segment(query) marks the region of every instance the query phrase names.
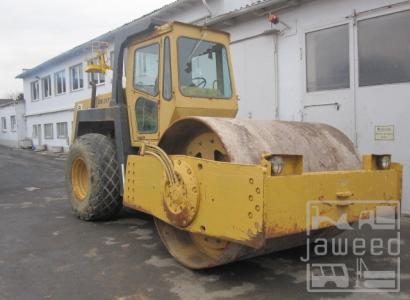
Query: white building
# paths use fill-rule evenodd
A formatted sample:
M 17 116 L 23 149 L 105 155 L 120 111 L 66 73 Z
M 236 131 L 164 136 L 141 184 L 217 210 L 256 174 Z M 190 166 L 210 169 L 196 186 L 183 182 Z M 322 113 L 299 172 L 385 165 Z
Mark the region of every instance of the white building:
M 49 148 L 62 147 L 67 150 L 69 146 L 74 103 L 80 100 L 90 98 L 91 93 L 90 80 L 89 74 L 84 72 L 84 68 L 87 64 L 87 61 L 90 57 L 92 42 L 89 42 L 66 52 L 32 69 L 26 70 L 16 78 L 23 78 L 23 87 L 26 94 L 26 113 L 27 135 L 32 139 L 34 147 L 45 146 Z M 111 73 L 105 75 L 95 75 L 95 79 L 98 84 L 98 94 L 106 93 L 111 91 Z M 110 35 L 108 34 L 103 37 L 106 40 L 110 40 Z M 109 47 L 108 52 L 113 51 Z
M 410 214 L 410 132 L 410 119 L 408 115 L 410 108 L 410 2 L 401 0 L 236 0 L 179 0 L 150 14 L 165 20 L 176 20 L 212 26 L 231 33 L 234 70 L 239 94 L 241 98 L 239 117 L 244 118 L 307 121 L 328 123 L 344 131 L 355 143 L 361 153 L 392 153 L 394 160 L 403 163 L 405 168 L 403 210 Z M 27 123 L 29 135 L 36 124 L 40 130 L 33 129 L 33 133 L 44 132 L 46 124 L 53 124 L 53 139 L 46 140 L 44 134 L 36 134 L 35 143 L 67 146 L 67 138 L 57 139 L 57 122 L 66 122 L 69 134 L 71 127 L 71 111 L 74 101 L 89 97 L 90 91 L 85 81 L 79 90 L 71 88 L 75 79 L 70 68 L 79 63 L 86 64 L 83 52 L 73 49 L 20 75 L 24 80 L 24 92 L 32 97 L 27 102 Z M 64 70 L 66 81 L 66 89 L 62 95 L 56 95 L 56 72 Z M 51 76 L 51 97 L 45 97 L 41 83 L 44 76 Z M 268 21 L 268 15 L 277 15 L 280 23 L 274 24 Z M 107 78 L 105 85 L 98 92 L 110 91 L 110 82 Z M 115 31 L 96 39 L 109 38 Z M 81 45 L 75 49 L 85 49 L 88 45 Z
M 24 117 L 25 109 L 25 103 L 24 99 L 13 100 L 11 99 L 0 99 L 0 144 L 11 147 L 18 147 L 21 141 L 25 140 L 26 134 L 26 126 Z

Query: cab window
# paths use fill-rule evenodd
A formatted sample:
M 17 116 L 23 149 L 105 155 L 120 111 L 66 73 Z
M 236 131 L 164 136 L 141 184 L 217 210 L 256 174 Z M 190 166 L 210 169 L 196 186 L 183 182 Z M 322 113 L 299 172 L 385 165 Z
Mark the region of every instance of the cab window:
M 159 44 L 153 44 L 136 50 L 134 60 L 134 89 L 147 93 L 152 96 L 157 96 L 159 91 L 158 77 L 159 71 Z
M 171 65 L 170 44 L 170 40 L 167 36 L 164 41 L 164 56 L 163 60 L 164 65 L 163 70 L 163 98 L 166 100 L 171 100 L 172 96 L 172 82 Z
M 222 44 L 182 37 L 178 39 L 178 55 L 179 77 L 179 83 L 181 92 L 184 96 L 210 98 L 230 98 L 232 94 L 231 82 L 226 48 Z
M 145 134 L 156 133 L 158 129 L 158 107 L 156 102 L 141 97 L 137 100 L 136 105 L 136 111 L 137 123 L 138 131 Z

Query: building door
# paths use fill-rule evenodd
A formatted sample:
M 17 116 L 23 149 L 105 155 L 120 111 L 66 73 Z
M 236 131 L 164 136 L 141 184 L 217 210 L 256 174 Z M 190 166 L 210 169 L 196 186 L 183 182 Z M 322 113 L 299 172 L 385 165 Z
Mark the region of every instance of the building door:
M 375 14 L 368 14 L 358 17 L 356 21 L 357 25 L 355 33 L 357 42 L 356 59 L 357 63 L 356 70 L 357 77 L 356 88 L 358 145 L 361 153 L 391 153 L 394 160 L 404 164 L 403 195 L 402 210 L 410 214 L 410 115 L 410 5 L 406 7 L 401 6 L 399 10 L 386 9 Z
M 34 141 L 32 141 L 38 145 L 38 146 L 42 145 L 42 135 L 41 124 L 36 124 L 38 125 L 33 125 L 34 127 L 33 126 L 34 133 L 33 131 L 33 136 L 36 140 Z
M 275 98 L 275 88 L 273 84 L 275 81 L 275 42 L 273 35 L 266 35 L 236 42 L 234 41 L 231 45 L 232 56 L 234 72 L 240 98 L 238 117 L 263 120 L 270 120 L 276 118 L 275 110 L 276 110 L 274 98 Z
M 355 142 L 360 153 L 392 154 L 394 160 L 404 164 L 402 212 L 410 213 L 410 129 L 410 4 L 398 6 L 364 12 L 357 12 L 347 23 L 306 31 L 304 38 L 305 52 L 303 65 L 306 70 L 304 100 L 304 121 L 321 122 L 329 124 L 340 129 Z
M 308 30 L 303 37 L 304 50 L 305 54 L 303 57 L 304 79 L 303 120 L 306 122 L 317 122 L 329 124 L 342 130 L 352 141 L 356 141 L 355 123 L 354 84 L 353 46 L 352 39 L 352 24 L 348 22 L 325 27 L 321 27 Z

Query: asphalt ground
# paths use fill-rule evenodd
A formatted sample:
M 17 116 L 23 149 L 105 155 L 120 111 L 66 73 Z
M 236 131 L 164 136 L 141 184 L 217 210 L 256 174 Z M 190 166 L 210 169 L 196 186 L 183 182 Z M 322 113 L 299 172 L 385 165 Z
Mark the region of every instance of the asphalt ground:
M 306 274 L 306 264 L 299 258 L 306 255 L 306 246 L 234 263 L 208 270 L 192 271 L 181 266 L 171 257 L 163 246 L 155 230 L 151 217 L 137 212 L 125 210 L 113 221 L 96 223 L 82 222 L 72 215 L 64 184 L 65 156 L 0 147 L 0 300 L 11 299 L 156 299 L 342 299 L 410 299 L 410 219 L 403 217 L 401 223 L 400 292 L 390 293 L 379 290 L 372 293 L 307 293 Z M 364 259 L 369 269 L 381 270 L 392 269 L 396 260 L 390 257 L 378 257 L 367 255 Z M 367 240 L 383 233 L 369 230 L 360 234 Z M 317 263 L 332 262 L 332 256 L 312 257 Z M 353 264 L 357 257 L 350 253 L 341 260 Z M 343 235 L 352 239 L 359 233 L 347 232 Z

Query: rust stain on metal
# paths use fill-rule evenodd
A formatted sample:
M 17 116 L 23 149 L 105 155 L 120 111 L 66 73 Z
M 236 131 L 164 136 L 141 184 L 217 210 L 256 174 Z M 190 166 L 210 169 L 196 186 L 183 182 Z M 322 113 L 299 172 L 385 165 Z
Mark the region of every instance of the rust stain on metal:
M 256 234 L 250 230 L 249 229 L 247 234 L 249 238 L 249 239 L 246 244 L 253 248 L 258 249 L 262 248 L 265 244 L 266 241 L 265 236 L 263 233 L 264 232 L 259 232 Z
M 269 239 L 279 237 L 301 233 L 306 231 L 306 227 L 300 227 L 298 224 L 294 223 L 293 226 L 285 226 L 278 224 L 266 228 L 265 231 L 266 238 Z

